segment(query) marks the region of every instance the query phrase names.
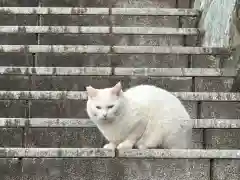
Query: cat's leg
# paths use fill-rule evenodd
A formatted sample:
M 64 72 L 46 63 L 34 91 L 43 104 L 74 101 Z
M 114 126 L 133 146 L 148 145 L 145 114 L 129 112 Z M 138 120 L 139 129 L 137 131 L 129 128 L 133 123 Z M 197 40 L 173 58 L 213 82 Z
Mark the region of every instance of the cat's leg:
M 135 143 L 135 141 L 128 139 L 124 141 L 117 146 L 117 149 L 132 149 Z
M 108 149 L 115 149 L 116 147 L 116 145 L 115 144 L 110 142 L 111 143 L 105 144 L 103 148 Z
M 155 142 L 151 141 L 153 142 L 148 142 L 139 144 L 138 143 L 137 148 L 142 150 L 147 149 L 156 149 L 159 145 L 159 143 L 154 141 Z
M 138 141 L 137 146 L 138 149 L 143 149 L 141 150 L 148 149 L 157 149 L 158 146 L 161 145 L 162 141 L 163 133 L 162 135 L 161 131 L 153 131 L 147 130 L 149 131 L 146 131 L 144 135 L 142 137 L 140 141 Z
M 146 127 L 147 121 L 141 120 L 143 121 L 139 121 L 136 125 L 132 130 L 132 131 L 126 139 L 121 143 L 117 146 L 117 149 L 132 149 L 133 147 L 142 135 L 144 132 Z

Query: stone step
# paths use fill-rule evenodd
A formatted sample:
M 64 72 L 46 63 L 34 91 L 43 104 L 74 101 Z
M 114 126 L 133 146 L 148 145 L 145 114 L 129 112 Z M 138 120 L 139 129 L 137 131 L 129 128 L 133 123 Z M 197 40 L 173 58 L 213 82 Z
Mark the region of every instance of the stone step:
M 96 126 L 91 120 L 82 118 L 77 119 L 75 118 L 0 118 L 0 127 L 10 128 L 23 127 L 28 126 L 26 127 L 39 128 L 89 128 L 96 127 Z M 193 128 L 198 129 L 240 129 L 240 119 L 193 119 Z
M 105 158 L 115 157 L 115 153 L 113 150 L 97 148 L 0 148 L 0 156 L 1 158 L 5 157 L 16 157 L 35 158 L 59 158 L 64 157 L 89 158 L 93 157 L 96 158 L 98 157 Z
M 0 7 L 0 25 L 4 26 L 9 25 L 17 25 L 24 26 L 28 25 L 35 26 L 39 25 L 54 26 L 52 25 L 61 26 L 67 26 L 65 25 L 74 26 L 138 26 L 147 27 L 145 26 L 162 27 L 187 28 L 191 27 L 193 28 L 197 26 L 197 24 L 200 12 L 196 10 L 190 9 L 159 8 L 94 8 L 60 7 Z
M 98 157 L 105 158 L 119 157 L 130 158 L 142 158 L 146 159 L 150 158 L 161 159 L 240 159 L 240 150 L 213 150 L 191 149 L 156 149 L 140 150 L 136 149 L 124 150 L 119 150 L 116 155 L 114 150 L 99 148 L 22 148 L 18 148 L 0 148 L 0 157 L 2 158 L 13 157 L 34 158 L 74 158 L 72 157 L 79 158 L 100 158 Z
M 106 71 L 95 71 L 87 69 L 83 69 L 82 72 L 78 68 L 66 71 L 60 71 L 60 74 L 57 67 L 55 71 L 51 71 L 51 68 L 43 69 L 42 70 L 31 68 L 25 71 L 19 71 L 25 69 L 21 68 L 15 68 L 11 69 L 6 68 L 4 71 L 0 66 L 0 90 L 25 91 L 25 90 L 40 91 L 84 91 L 86 86 L 91 85 L 96 88 L 102 88 L 111 87 L 120 81 L 122 82 L 123 89 L 125 89 L 142 84 L 154 85 L 172 92 L 229 92 L 234 81 L 234 70 L 230 73 L 218 71 L 214 73 L 215 69 L 211 72 L 210 70 L 194 71 L 187 70 L 183 68 L 184 73 L 182 74 L 175 68 L 167 70 L 165 69 L 160 70 L 155 68 L 155 72 L 151 71 L 134 71 L 132 74 L 128 71 L 122 75 L 115 75 L 115 69 L 112 67 L 112 74 L 110 73 L 106 75 Z
M 56 76 L 108 76 L 112 75 L 121 76 L 142 76 L 177 77 L 233 77 L 237 74 L 237 70 L 233 68 L 224 69 L 218 68 L 134 68 L 128 67 L 130 68 L 124 67 L 34 67 L 12 66 L 0 66 L 0 75 L 28 75 L 47 76 L 51 75 Z
M 166 46 L 115 46 L 93 45 L 0 45 L 0 52 L 14 52 L 35 53 L 39 53 L 43 52 L 47 53 L 51 52 L 52 53 L 106 53 L 132 54 L 192 54 L 213 55 L 220 54 L 224 55 L 229 54 L 231 53 L 231 49 L 227 48 L 207 47 L 190 47 L 174 46 L 170 47 Z
M 150 178 L 156 180 L 163 179 L 170 180 L 178 180 L 180 176 L 182 179 L 201 180 L 209 179 L 210 175 L 214 179 L 222 179 L 220 178 L 229 179 L 238 179 L 239 175 L 238 168 L 238 150 L 204 150 L 188 151 L 184 150 L 179 153 L 180 150 L 158 150 L 158 154 L 163 154 L 161 158 L 154 158 L 149 157 L 145 159 L 143 158 L 110 158 L 112 157 L 97 158 L 93 157 L 94 151 L 90 153 L 83 154 L 86 156 L 90 154 L 92 157 L 86 158 L 82 157 L 76 158 L 78 157 L 73 158 L 74 154 L 80 155 L 83 150 L 71 149 L 69 149 L 63 152 L 61 150 L 49 149 L 53 154 L 53 158 L 37 158 L 39 157 L 31 158 L 24 158 L 18 163 L 13 163 L 13 160 L 9 158 L 1 158 L 0 160 L 3 177 L 7 177 L 4 179 L 15 179 L 19 178 L 24 179 L 35 179 L 44 178 L 49 180 L 64 179 L 68 180 L 73 179 L 79 179 L 79 177 L 84 177 L 84 179 L 98 180 L 99 178 L 104 179 L 148 179 Z M 24 155 L 28 153 L 28 151 L 34 155 L 36 150 L 28 149 L 24 149 L 26 152 L 20 155 Z M 69 156 L 65 158 L 56 158 L 55 152 L 59 152 L 58 156 Z M 45 149 L 46 155 L 51 154 Z M 107 155 L 112 154 L 112 152 L 109 152 Z M 98 151 L 102 153 L 102 149 Z
M 85 91 L 0 91 L 0 99 L 3 100 L 26 100 L 30 99 L 35 100 L 82 100 L 87 100 L 87 95 Z M 240 93 L 220 92 L 172 92 L 175 96 L 182 100 L 187 101 L 225 101 L 229 102 L 234 101 L 240 101 Z
M 155 16 L 199 16 L 200 14 L 201 13 L 197 10 L 193 9 L 184 9 L 178 8 L 180 9 L 170 8 L 95 8 L 91 7 L 91 8 L 86 7 L 82 8 L 78 7 L 0 7 L 0 12 L 5 12 L 11 14 L 30 14 L 28 15 L 35 14 L 43 15 L 47 14 L 48 15 L 52 14 L 71 15 L 101 15 L 99 14 L 108 15 L 133 15 L 150 16 L 148 15 Z
M 111 26 L 113 27 L 107 26 L 0 26 L 0 33 L 9 33 L 7 34 L 14 33 L 56 33 L 61 33 L 74 34 L 85 33 L 96 34 L 94 33 L 101 34 L 105 34 L 109 33 L 114 34 L 139 34 L 144 35 L 144 34 L 165 35 L 197 35 L 204 32 L 197 28 L 181 28 L 159 27 L 121 27 Z
M 221 64 L 229 60 L 229 55 L 215 54 L 211 55 L 211 54 L 156 54 L 130 54 L 118 53 L 110 54 L 102 53 L 98 54 L 94 53 L 45 53 L 47 52 L 39 53 L 35 53 L 34 57 L 32 53 L 16 52 L 6 52 L 4 53 L 0 53 L 0 66 L 26 66 L 31 67 L 36 66 L 47 67 L 117 67 L 121 67 L 150 68 L 222 68 Z
M 139 27 L 99 26 L 0 26 L 0 44 L 34 44 L 59 45 L 70 44 L 95 45 L 132 45 L 136 46 L 138 45 L 173 46 L 196 46 L 200 45 L 200 36 L 198 36 L 203 34 L 201 30 L 196 28 L 191 28 L 149 27 Z M 39 38 L 37 40 L 35 32 L 39 34 Z
M 132 150 L 119 150 L 118 155 L 118 157 L 131 158 L 145 158 L 143 159 L 152 158 L 160 158 L 162 159 L 167 158 L 172 159 L 176 158 L 181 159 L 229 159 L 239 159 L 240 157 L 240 150 L 205 150 L 199 149 L 180 150 L 178 149 L 170 150 L 164 149 L 162 150 L 156 149 L 140 150 L 134 149 L 130 149 Z
M 55 0 L 50 0 L 52 1 L 46 0 L 42 0 L 41 2 L 41 6 L 46 7 L 99 7 L 97 8 L 106 7 L 134 7 L 144 8 L 148 7 L 157 8 L 177 8 L 175 7 L 182 8 L 192 8 L 194 3 L 194 0 L 184 0 L 179 3 L 175 0 L 168 0 L 148 1 L 140 2 L 136 0 L 130 1 L 125 0 L 121 1 L 102 0 L 96 1 L 80 0 L 82 1 L 68 0 L 61 0 L 63 1 Z M 23 7 L 28 6 L 35 7 L 39 6 L 39 1 L 35 0 L 33 1 L 29 0 L 21 1 L 15 0 L 10 1 L 12 2 L 6 1 L 1 2 L 1 6 L 7 6 L 5 7 L 12 6 L 19 6 Z

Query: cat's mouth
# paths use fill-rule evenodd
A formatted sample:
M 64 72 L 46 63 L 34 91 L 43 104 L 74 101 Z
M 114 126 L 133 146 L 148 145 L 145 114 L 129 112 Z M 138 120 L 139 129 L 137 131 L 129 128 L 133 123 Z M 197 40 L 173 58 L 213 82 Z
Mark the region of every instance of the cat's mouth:
M 113 122 L 114 119 L 112 118 L 106 117 L 104 117 L 99 120 L 104 123 L 109 123 Z

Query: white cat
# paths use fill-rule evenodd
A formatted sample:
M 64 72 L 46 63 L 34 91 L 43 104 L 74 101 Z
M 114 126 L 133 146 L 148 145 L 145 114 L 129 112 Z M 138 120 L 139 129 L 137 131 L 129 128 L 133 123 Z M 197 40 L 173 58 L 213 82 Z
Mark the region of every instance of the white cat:
M 123 93 L 121 84 L 120 82 L 113 87 L 102 89 L 96 89 L 90 86 L 86 87 L 88 96 L 87 107 L 87 112 L 90 118 L 97 126 L 102 133 L 109 142 L 103 148 L 114 149 L 131 149 L 135 146 L 140 149 L 156 148 L 160 146 L 163 148 L 176 149 L 181 149 L 190 148 L 191 144 L 192 130 L 192 122 L 189 115 L 179 99 L 169 92 L 163 89 L 150 85 L 141 85 L 131 88 L 124 92 Z

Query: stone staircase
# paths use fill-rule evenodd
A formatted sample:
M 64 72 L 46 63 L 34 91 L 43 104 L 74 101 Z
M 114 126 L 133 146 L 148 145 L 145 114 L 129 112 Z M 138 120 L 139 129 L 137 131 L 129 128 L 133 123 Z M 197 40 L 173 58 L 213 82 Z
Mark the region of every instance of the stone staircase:
M 102 179 L 171 180 L 185 179 L 192 180 L 222 180 L 227 179 L 232 180 L 239 179 L 240 136 L 238 128 L 240 128 L 239 113 L 240 93 L 228 93 L 237 71 L 230 69 L 224 69 L 222 65 L 232 53 L 228 48 L 201 47 L 201 38 L 205 33 L 196 27 L 201 13 L 191 8 L 192 1 L 162 0 L 149 5 L 142 1 L 142 7 L 131 6 L 124 1 L 109 5 L 109 1 L 94 1 L 81 1 L 83 2 L 53 0 L 31 1 L 2 1 L 0 9 L 0 125 L 0 170 L 0 177 L 5 180 L 75 180 L 86 179 L 97 180 Z M 127 150 L 116 152 L 100 148 L 104 145 L 105 140 L 92 122 L 88 120 L 85 108 L 86 99 L 85 86 L 91 85 L 97 88 L 102 88 L 114 85 L 119 81 L 123 82 L 124 89 L 139 84 L 153 84 L 171 91 L 182 100 L 194 121 L 194 128 L 193 139 L 194 149 L 184 150 Z M 81 5 L 87 8 L 72 7 Z

